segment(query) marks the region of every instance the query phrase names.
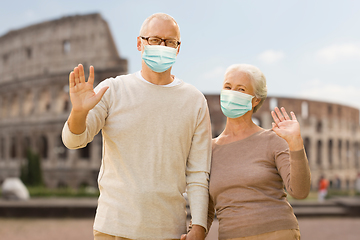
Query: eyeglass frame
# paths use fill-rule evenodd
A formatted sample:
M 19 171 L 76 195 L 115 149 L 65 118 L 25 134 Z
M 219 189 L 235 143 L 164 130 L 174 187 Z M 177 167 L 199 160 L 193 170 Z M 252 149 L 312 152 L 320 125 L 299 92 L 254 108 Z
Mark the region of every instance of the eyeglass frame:
M 175 40 L 177 44 L 178 45 L 174 48 L 178 48 L 180 46 L 181 42 L 176 40 L 177 39 L 165 39 L 153 36 L 146 37 L 140 36 L 141 39 L 146 40 L 149 45 L 151 45 L 148 41 L 149 38 L 156 38 L 161 40 L 159 44 L 157 45 L 161 45 L 162 42 L 164 42 L 165 46 L 167 46 L 166 44 L 166 40 Z

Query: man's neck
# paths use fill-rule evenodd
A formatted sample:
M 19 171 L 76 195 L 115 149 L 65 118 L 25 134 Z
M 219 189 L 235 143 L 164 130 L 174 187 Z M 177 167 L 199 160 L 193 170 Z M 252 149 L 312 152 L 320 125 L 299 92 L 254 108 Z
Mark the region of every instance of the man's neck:
M 142 66 L 141 74 L 143 78 L 151 83 L 158 85 L 165 85 L 169 84 L 174 80 L 174 76 L 171 75 L 171 69 L 170 67 L 167 71 L 160 73 L 153 72 L 143 61 Z

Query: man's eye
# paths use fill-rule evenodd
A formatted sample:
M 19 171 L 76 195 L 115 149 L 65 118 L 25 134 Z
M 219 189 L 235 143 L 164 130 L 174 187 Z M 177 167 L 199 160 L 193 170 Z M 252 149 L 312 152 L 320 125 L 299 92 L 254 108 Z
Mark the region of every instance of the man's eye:
M 162 40 L 158 39 L 149 39 L 149 43 L 151 43 L 155 44 L 160 43 L 158 42 Z

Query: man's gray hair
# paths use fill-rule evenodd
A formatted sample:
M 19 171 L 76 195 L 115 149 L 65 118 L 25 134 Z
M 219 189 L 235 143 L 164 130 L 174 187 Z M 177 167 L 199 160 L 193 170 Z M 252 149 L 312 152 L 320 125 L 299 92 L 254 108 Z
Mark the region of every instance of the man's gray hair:
M 255 97 L 261 99 L 258 105 L 254 107 L 253 113 L 254 111 L 254 113 L 261 107 L 265 100 L 267 96 L 267 90 L 266 79 L 264 75 L 259 68 L 249 64 L 236 64 L 229 66 L 226 71 L 225 74 L 226 75 L 231 72 L 240 72 L 244 73 L 248 75 L 252 83 L 254 90 Z
M 152 19 L 156 18 L 164 20 L 172 20 L 176 25 L 178 29 L 178 39 L 180 42 L 180 30 L 179 26 L 173 17 L 167 14 L 163 13 L 155 13 L 147 18 L 143 23 L 140 30 L 140 36 L 146 36 L 147 32 L 148 25 Z

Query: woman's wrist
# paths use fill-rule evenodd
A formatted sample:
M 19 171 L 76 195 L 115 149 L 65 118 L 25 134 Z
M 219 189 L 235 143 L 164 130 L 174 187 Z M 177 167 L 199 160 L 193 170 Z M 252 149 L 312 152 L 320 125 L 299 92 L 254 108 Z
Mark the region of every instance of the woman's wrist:
M 291 139 L 290 138 L 287 142 L 289 146 L 289 150 L 292 151 L 298 151 L 303 149 L 304 148 L 303 141 L 303 140 L 300 135 L 299 137 L 295 137 Z

